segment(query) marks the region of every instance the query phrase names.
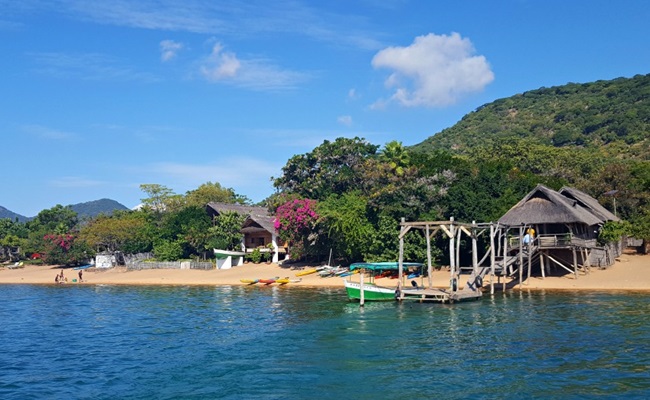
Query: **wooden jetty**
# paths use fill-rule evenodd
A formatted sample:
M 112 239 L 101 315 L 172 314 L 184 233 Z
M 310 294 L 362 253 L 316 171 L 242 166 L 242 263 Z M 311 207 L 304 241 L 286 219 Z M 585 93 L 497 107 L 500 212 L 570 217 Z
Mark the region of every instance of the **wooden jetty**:
M 574 188 L 564 187 L 558 192 L 539 184 L 533 190 L 496 222 L 482 223 L 469 223 L 455 222 L 453 217 L 448 221 L 429 221 L 407 222 L 402 218 L 400 225 L 399 242 L 399 287 L 395 297 L 399 300 L 412 300 L 438 302 L 452 302 L 479 299 L 482 295 L 483 278 L 489 275 L 490 294 L 495 292 L 495 280 L 498 285 L 503 277 L 503 290 L 506 290 L 506 278 L 511 277 L 521 290 L 524 282 L 529 281 L 533 267 L 538 267 L 543 279 L 552 266 L 564 269 L 578 279 L 579 272 L 587 274 L 594 264 L 601 268 L 613 264 L 613 260 L 622 251 L 620 241 L 603 245 L 598 242 L 598 232 L 601 226 L 608 221 L 619 221 L 618 217 L 601 206 L 597 200 Z M 404 255 L 404 237 L 413 230 L 421 231 L 426 240 L 428 280 L 426 288 L 415 287 L 411 288 L 404 287 L 403 261 Z M 431 238 L 440 233 L 449 239 L 450 280 L 449 289 L 433 288 L 432 273 Z M 460 244 L 464 234 L 471 240 L 472 266 L 460 267 Z M 462 271 L 468 272 L 469 276 L 463 288 L 459 290 L 459 281 Z M 479 258 L 478 240 L 483 234 L 483 256 Z
M 414 300 L 422 302 L 430 302 L 451 303 L 463 301 L 476 300 L 482 297 L 482 277 L 478 273 L 476 269 L 463 289 L 459 289 L 458 282 L 461 270 L 457 268 L 459 255 L 458 248 L 455 244 L 463 231 L 470 232 L 460 224 L 455 224 L 453 218 L 448 221 L 414 222 L 406 222 L 402 218 L 399 239 L 399 285 L 395 296 L 397 300 Z M 427 254 L 428 288 L 401 288 L 404 278 L 403 268 L 404 262 L 404 238 L 410 231 L 416 229 L 423 230 L 427 246 Z M 433 287 L 432 273 L 431 239 L 438 231 L 443 231 L 450 239 L 450 285 L 449 290 Z
M 482 296 L 481 290 L 474 291 L 472 290 L 464 290 L 450 291 L 445 289 L 435 288 L 423 288 L 419 289 L 409 289 L 401 290 L 399 294 L 396 298 L 399 301 L 431 302 L 446 303 L 450 304 L 455 302 L 472 301 L 480 299 Z

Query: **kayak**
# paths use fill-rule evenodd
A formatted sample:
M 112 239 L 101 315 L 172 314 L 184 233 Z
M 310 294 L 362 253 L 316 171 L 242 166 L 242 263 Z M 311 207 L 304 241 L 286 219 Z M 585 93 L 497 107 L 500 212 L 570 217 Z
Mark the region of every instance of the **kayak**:
M 290 282 L 290 281 L 289 277 L 284 277 L 286 278 L 283 278 L 275 280 L 275 283 L 282 284 L 286 284 Z
M 269 285 L 276 282 L 277 279 L 280 279 L 276 277 L 277 278 L 265 279 L 259 279 L 258 282 L 261 283 L 266 284 L 264 285 Z
M 296 273 L 295 276 L 303 276 L 311 274 L 318 272 L 318 269 L 314 268 L 306 270 Z
M 352 270 L 354 271 L 349 271 L 339 275 L 337 276 L 341 277 L 346 277 L 355 274 L 359 273 L 359 270 Z
M 258 283 L 259 280 L 257 279 L 241 279 L 240 281 L 243 283 L 249 284 L 250 285 Z

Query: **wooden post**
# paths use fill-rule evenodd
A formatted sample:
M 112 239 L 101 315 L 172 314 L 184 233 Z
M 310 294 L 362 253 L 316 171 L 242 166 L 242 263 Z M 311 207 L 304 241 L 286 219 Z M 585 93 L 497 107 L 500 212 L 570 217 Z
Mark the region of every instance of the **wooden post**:
M 364 269 L 361 269 L 360 272 L 360 307 L 363 307 L 364 305 L 365 300 L 364 297 Z
M 491 221 L 490 226 L 490 250 L 491 268 L 490 291 L 491 294 L 494 294 L 494 278 L 496 258 L 495 253 L 495 239 L 494 241 L 495 231 L 494 225 Z
M 572 247 L 573 258 L 574 274 L 576 281 L 578 278 L 577 263 L 577 259 L 576 248 L 574 247 Z
M 508 249 L 508 245 L 507 241 L 508 239 L 507 235 L 508 229 L 505 229 L 504 233 L 503 242 L 503 255 L 504 273 L 508 273 L 508 275 L 510 275 L 508 272 L 507 261 Z M 505 292 L 506 288 L 506 284 L 505 275 L 504 277 L 502 291 Z
M 403 284 L 403 267 L 404 245 L 404 239 L 400 228 L 399 248 L 398 271 L 398 276 L 399 282 Z M 401 220 L 402 224 L 405 223 L 405 220 L 402 216 Z
M 430 235 L 430 231 L 429 224 L 427 224 L 426 227 L 426 235 L 427 253 L 428 275 L 428 286 L 431 290 L 432 286 L 432 269 L 431 252 Z
M 477 236 L 476 229 L 477 229 L 475 221 L 472 221 L 472 262 L 473 274 L 475 278 L 478 274 L 478 263 Z
M 531 254 L 532 248 L 532 243 L 529 243 L 528 248 L 528 257 L 527 262 L 528 266 L 527 277 L 527 285 L 530 284 L 531 271 L 532 267 L 532 252 Z
M 455 230 L 453 222 L 455 218 L 451 217 L 450 220 L 450 230 L 449 228 L 450 236 L 450 247 L 449 251 L 450 261 L 450 290 L 453 290 L 452 284 L 455 273 Z
M 540 261 L 540 267 L 542 275 L 542 279 L 544 280 L 545 279 L 545 275 L 544 258 L 543 253 L 540 251 L 539 257 Z
M 519 289 L 522 290 L 523 288 L 523 224 L 519 229 Z
M 456 229 L 456 244 L 455 249 L 456 247 L 455 258 L 455 264 L 457 272 L 458 274 L 460 271 L 460 248 L 462 233 L 462 227 L 460 227 Z

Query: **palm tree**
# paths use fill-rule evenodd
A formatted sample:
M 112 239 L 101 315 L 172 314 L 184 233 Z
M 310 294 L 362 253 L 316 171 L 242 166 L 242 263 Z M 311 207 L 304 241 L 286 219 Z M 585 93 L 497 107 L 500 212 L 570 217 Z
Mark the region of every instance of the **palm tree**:
M 380 160 L 389 164 L 390 168 L 399 176 L 403 175 L 405 168 L 409 166 L 410 160 L 408 152 L 401 142 L 395 141 L 391 141 L 385 145 L 384 149 L 380 151 L 379 156 Z

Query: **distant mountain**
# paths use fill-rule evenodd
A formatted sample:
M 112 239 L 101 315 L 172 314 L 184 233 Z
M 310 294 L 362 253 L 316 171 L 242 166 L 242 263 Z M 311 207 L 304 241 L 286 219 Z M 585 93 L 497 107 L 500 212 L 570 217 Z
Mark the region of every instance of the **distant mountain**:
M 107 199 L 98 200 L 75 204 L 69 206 L 73 211 L 77 212 L 79 219 L 83 219 L 87 217 L 94 217 L 100 214 L 110 215 L 117 210 L 128 210 L 128 208 L 115 200 Z
M 8 218 L 15 222 L 16 218 L 19 222 L 25 222 L 29 220 L 30 218 L 24 216 L 13 212 L 1 206 L 0 207 L 0 219 L 3 219 Z
M 107 199 L 98 200 L 81 203 L 70 205 L 67 206 L 77 213 L 80 220 L 94 217 L 100 214 L 110 215 L 117 210 L 129 210 L 128 208 L 115 200 Z M 14 221 L 18 219 L 19 222 L 27 222 L 35 217 L 27 217 L 13 212 L 1 206 L 0 207 L 0 219 L 8 218 Z

